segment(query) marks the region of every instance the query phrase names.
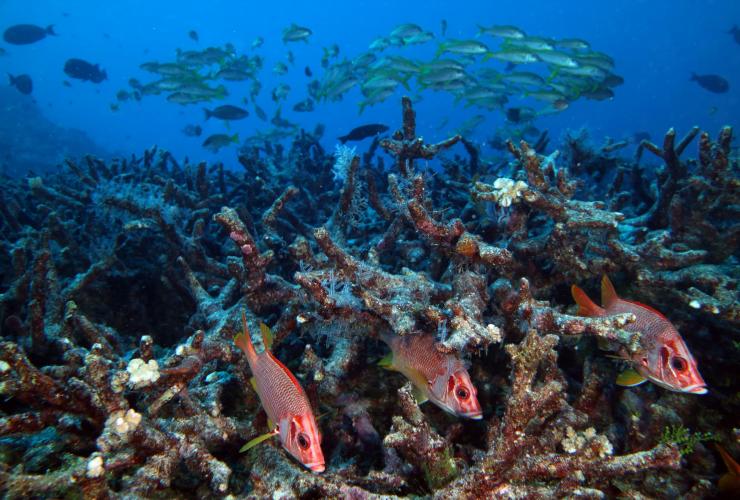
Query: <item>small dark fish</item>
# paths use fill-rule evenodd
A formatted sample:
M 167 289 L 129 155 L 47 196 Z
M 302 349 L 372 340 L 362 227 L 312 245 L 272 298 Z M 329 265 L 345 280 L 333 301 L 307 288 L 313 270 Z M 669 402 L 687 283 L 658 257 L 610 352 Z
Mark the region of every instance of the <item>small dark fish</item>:
M 729 89 L 729 82 L 721 76 L 713 74 L 702 75 L 698 75 L 692 72 L 690 81 L 696 81 L 698 85 L 707 90 L 714 93 L 726 93 Z
M 10 82 L 10 85 L 16 87 L 18 91 L 25 95 L 30 95 L 33 89 L 33 85 L 32 80 L 30 76 L 26 74 L 15 76 L 8 74 Z
M 610 88 L 604 87 L 600 87 L 593 90 L 585 91 L 579 95 L 588 99 L 601 101 L 606 100 L 610 100 L 614 98 L 614 92 Z
M 118 103 L 113 103 L 109 105 L 111 106 L 110 107 L 111 111 L 115 112 L 119 111 L 120 107 Z
M 67 80 L 63 80 L 63 85 L 66 87 L 72 87 L 71 83 Z
M 368 125 L 364 125 L 353 129 L 346 135 L 338 138 L 343 144 L 349 141 L 359 141 L 385 132 L 390 128 L 381 124 L 370 124 Z
M 124 90 L 119 90 L 116 95 L 117 100 L 122 102 L 125 101 L 129 100 L 131 98 L 131 94 L 128 91 Z
M 204 108 L 205 118 L 207 120 L 212 117 L 214 117 L 223 120 L 237 120 L 245 118 L 248 116 L 248 111 L 233 105 L 223 105 L 211 110 Z
M 313 74 L 309 66 L 306 66 L 304 70 L 304 74 L 309 78 L 313 76 Z
M 105 70 L 101 70 L 98 64 L 92 64 L 84 60 L 75 58 L 67 60 L 64 67 L 64 71 L 68 76 L 85 81 L 89 81 L 97 84 L 107 79 L 107 74 Z
M 267 121 L 269 119 L 268 118 L 264 110 L 259 106 L 255 103 L 254 106 L 256 115 L 263 121 Z
M 447 21 L 444 19 L 442 19 L 441 22 L 441 36 L 444 37 L 446 36 L 447 26 Z
M 309 112 L 314 111 L 315 107 L 314 106 L 314 100 L 308 98 L 303 101 L 299 102 L 293 106 L 293 110 L 297 112 Z
M 614 87 L 622 85 L 624 83 L 624 79 L 621 76 L 610 73 L 609 72 L 602 82 L 602 84 L 608 87 Z
M 199 40 L 199 36 L 198 33 L 194 30 L 190 30 L 188 34 L 189 38 L 196 42 L 200 41 Z
M 727 32 L 732 35 L 734 39 L 734 41 L 738 44 L 740 44 L 740 27 L 739 29 L 737 25 L 734 25 L 730 31 Z
M 292 66 L 295 62 L 295 57 L 292 51 L 289 50 L 287 53 L 287 59 L 288 61 Z
M 0 47 L 0 56 L 4 56 L 7 55 L 7 51 L 3 48 Z
M 282 128 L 296 128 L 298 126 L 281 117 L 281 108 L 279 107 L 276 111 L 274 116 L 269 122 L 276 126 Z
M 201 126 L 197 125 L 187 125 L 182 131 L 186 136 L 191 137 L 196 137 L 201 136 L 202 132 L 202 130 Z
M 223 134 L 214 134 L 205 139 L 202 145 L 205 148 L 215 153 L 223 147 L 227 146 L 232 143 L 239 143 L 239 139 L 237 134 L 230 136 Z
M 521 120 L 521 109 L 519 108 L 513 107 L 506 110 L 506 116 L 508 121 L 515 123 L 519 123 Z
M 16 45 L 23 45 L 35 43 L 43 39 L 48 35 L 57 35 L 53 30 L 54 25 L 50 25 L 44 28 L 35 25 L 25 24 L 19 24 L 6 29 L 3 36 L 4 40 L 8 43 Z

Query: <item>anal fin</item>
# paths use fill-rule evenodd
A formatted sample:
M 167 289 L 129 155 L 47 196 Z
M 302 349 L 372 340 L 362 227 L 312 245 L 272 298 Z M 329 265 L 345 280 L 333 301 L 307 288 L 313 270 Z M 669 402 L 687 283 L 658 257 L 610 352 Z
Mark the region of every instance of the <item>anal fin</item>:
M 420 405 L 428 401 L 428 397 L 426 395 L 423 390 L 414 385 L 412 391 L 412 393 L 418 405 Z
M 634 370 L 632 369 L 628 369 L 619 374 L 616 380 L 617 385 L 628 387 L 633 387 L 644 383 L 647 379 Z

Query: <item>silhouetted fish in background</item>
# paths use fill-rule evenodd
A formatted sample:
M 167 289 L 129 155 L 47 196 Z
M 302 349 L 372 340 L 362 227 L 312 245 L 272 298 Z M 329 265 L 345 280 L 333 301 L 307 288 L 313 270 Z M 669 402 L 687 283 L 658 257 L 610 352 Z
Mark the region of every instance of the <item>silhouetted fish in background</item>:
M 184 127 L 182 131 L 186 136 L 191 137 L 197 137 L 201 135 L 202 133 L 202 128 L 198 125 L 186 125 L 188 126 Z
M 50 25 L 44 28 L 35 25 L 25 24 L 19 24 L 6 29 L 3 36 L 4 40 L 8 43 L 16 45 L 23 45 L 35 43 L 43 39 L 48 35 L 57 35 L 53 29 L 54 25 Z
M 214 117 L 223 120 L 237 120 L 242 119 L 248 116 L 248 111 L 233 105 L 222 105 L 210 110 L 206 108 L 203 108 L 205 115 L 205 120 Z
M 188 34 L 189 38 L 190 38 L 194 41 L 197 42 L 199 41 L 199 37 L 198 33 L 194 30 L 190 30 Z
M 387 126 L 380 124 L 371 124 L 365 125 L 352 129 L 347 135 L 337 138 L 341 141 L 342 145 L 348 141 L 359 141 L 379 134 L 385 132 L 389 129 Z
M 8 74 L 10 81 L 10 85 L 16 87 L 18 91 L 23 94 L 28 95 L 32 93 L 33 87 L 32 80 L 29 75 L 24 74 L 15 76 Z
M 740 44 L 740 27 L 739 29 L 737 25 L 734 25 L 730 31 L 727 32 L 732 35 L 736 43 Z
M 714 93 L 726 93 L 729 89 L 729 82 L 721 76 L 713 74 L 702 75 L 698 75 L 692 72 L 690 81 L 696 81 L 698 85 L 707 90 Z
M 107 78 L 107 74 L 105 70 L 101 70 L 98 64 L 92 64 L 84 60 L 75 58 L 67 60 L 64 67 L 64 71 L 68 76 L 85 81 L 90 81 L 94 83 L 100 83 Z
M 202 145 L 205 148 L 214 153 L 218 152 L 221 148 L 229 145 L 233 143 L 239 144 L 239 139 L 237 134 L 230 136 L 223 134 L 214 134 L 205 139 Z

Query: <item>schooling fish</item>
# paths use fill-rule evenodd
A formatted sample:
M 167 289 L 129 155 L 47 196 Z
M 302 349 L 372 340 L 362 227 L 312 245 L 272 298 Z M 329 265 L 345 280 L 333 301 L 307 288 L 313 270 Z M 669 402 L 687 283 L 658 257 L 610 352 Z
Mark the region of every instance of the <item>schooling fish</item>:
M 210 110 L 204 107 L 205 121 L 212 117 L 214 117 L 223 120 L 239 120 L 248 117 L 248 111 L 233 105 L 222 105 Z
M 571 287 L 572 295 L 579 307 L 578 314 L 582 316 L 609 316 L 624 313 L 633 313 L 637 321 L 626 326 L 624 330 L 641 332 L 640 343 L 642 348 L 636 353 L 619 352 L 619 355 L 629 362 L 634 369 L 621 373 L 617 380 L 617 385 L 634 386 L 649 380 L 662 387 L 672 391 L 704 395 L 707 391 L 706 385 L 698 370 L 696 362 L 687 347 L 680 334 L 668 319 L 655 309 L 643 304 L 619 298 L 610 280 L 605 275 L 601 282 L 601 297 L 602 307 L 597 306 L 576 284 Z
M 232 143 L 239 143 L 238 133 L 231 136 L 224 134 L 212 134 L 203 142 L 202 146 L 212 152 L 217 153 L 221 148 L 229 145 Z
M 454 415 L 474 419 L 482 419 L 482 411 L 476 396 L 477 392 L 462 361 L 452 354 L 445 354 L 436 349 L 434 337 L 430 335 L 405 335 L 403 336 L 389 336 L 383 339 L 391 347 L 391 353 L 379 362 L 380 366 L 403 374 L 414 384 L 415 396 L 420 404 L 429 400 L 444 410 Z
M 295 458 L 315 474 L 325 471 L 325 463 L 321 445 L 321 437 L 308 398 L 294 375 L 270 352 L 271 334 L 267 325 L 261 325 L 264 346 L 265 350 L 258 355 L 252 343 L 245 316 L 242 312 L 243 333 L 236 336 L 234 342 L 245 354 L 253 376 L 253 385 L 268 416 L 268 424 L 271 428 L 270 432 L 251 441 L 240 450 L 244 451 L 272 436 L 279 435 L 283 447 Z
M 380 124 L 371 124 L 365 125 L 352 129 L 347 135 L 337 138 L 341 141 L 342 145 L 348 141 L 359 141 L 369 137 L 372 137 L 388 130 L 387 126 Z
M 6 42 L 11 44 L 20 45 L 31 44 L 39 41 L 43 39 L 48 35 L 56 35 L 53 28 L 54 26 L 50 25 L 45 28 L 34 25 L 26 24 L 18 24 L 20 25 L 15 25 L 5 30 L 3 37 Z

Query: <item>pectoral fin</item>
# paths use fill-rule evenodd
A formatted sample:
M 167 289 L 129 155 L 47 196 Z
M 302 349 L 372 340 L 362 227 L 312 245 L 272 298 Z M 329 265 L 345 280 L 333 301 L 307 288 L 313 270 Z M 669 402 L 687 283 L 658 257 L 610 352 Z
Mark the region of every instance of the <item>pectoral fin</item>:
M 393 363 L 393 352 L 390 352 L 377 362 L 377 365 L 382 368 L 390 370 L 394 370 Z
M 274 336 L 270 328 L 264 323 L 260 323 L 260 329 L 263 341 L 263 344 L 266 350 L 271 350 Z
M 631 387 L 639 385 L 645 382 L 647 379 L 634 370 L 632 369 L 627 369 L 618 376 L 616 380 L 617 385 L 628 387 Z
M 420 405 L 428 401 L 428 397 L 427 396 L 422 389 L 418 388 L 415 384 L 412 389 L 412 393 L 418 405 Z
M 278 434 L 277 430 L 272 431 L 256 437 L 252 439 L 240 448 L 239 452 L 243 453 Z
M 256 378 L 254 377 L 249 378 L 250 384 L 255 391 L 256 393 L 257 389 Z

